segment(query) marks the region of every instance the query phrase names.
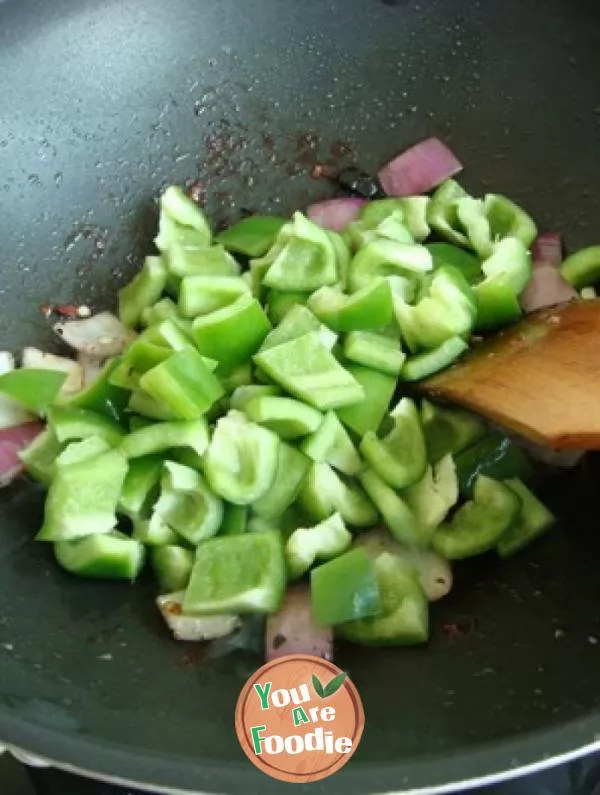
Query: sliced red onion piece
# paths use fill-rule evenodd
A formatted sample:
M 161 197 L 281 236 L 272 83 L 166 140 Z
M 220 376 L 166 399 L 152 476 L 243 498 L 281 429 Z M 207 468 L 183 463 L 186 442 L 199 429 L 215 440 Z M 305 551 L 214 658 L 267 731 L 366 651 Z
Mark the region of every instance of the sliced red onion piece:
M 0 430 L 0 488 L 4 488 L 15 480 L 23 472 L 23 465 L 19 457 L 18 453 L 26 448 L 39 434 L 43 429 L 42 423 L 36 421 L 27 423 L 19 426 Z
M 527 286 L 519 298 L 521 306 L 526 314 L 536 310 L 566 302 L 579 298 L 579 294 L 562 276 L 557 268 L 550 264 L 542 263 L 533 269 L 531 278 Z
M 562 263 L 563 257 L 563 249 L 562 238 L 560 234 L 555 232 L 545 232 L 539 234 L 533 244 L 531 249 L 533 265 L 548 264 L 557 267 Z
M 54 329 L 67 345 L 84 354 L 99 358 L 105 358 L 120 354 L 136 335 L 132 330 L 128 328 L 115 316 L 108 312 L 102 312 L 89 318 L 81 320 L 73 320 L 55 324 Z
M 182 614 L 182 604 L 184 593 L 183 591 L 157 597 L 156 603 L 160 612 L 176 640 L 199 642 L 224 637 L 238 628 L 241 623 L 239 616 L 226 614 L 210 616 L 191 616 Z
M 353 197 L 342 197 L 319 202 L 309 205 L 306 212 L 308 218 L 322 227 L 330 230 L 339 232 L 345 229 L 348 224 L 356 218 L 366 201 L 365 199 Z
M 452 151 L 445 146 L 438 138 L 432 137 L 417 144 L 399 155 L 379 171 L 378 177 L 385 192 L 388 196 L 399 197 L 406 197 L 429 192 L 443 182 L 459 173 L 463 167 Z
M 33 347 L 28 347 L 23 350 L 21 364 L 23 368 L 44 369 L 57 371 L 66 373 L 66 378 L 61 388 L 61 394 L 65 396 L 71 396 L 81 391 L 83 384 L 83 377 L 80 365 L 74 360 L 45 352 Z
M 331 627 L 324 628 L 319 626 L 314 622 L 311 611 L 310 592 L 307 584 L 299 584 L 288 588 L 284 601 L 277 613 L 269 616 L 267 620 L 265 641 L 266 647 L 266 659 L 270 660 L 290 654 L 306 654 L 322 657 L 328 660 L 333 660 L 333 632 Z
M 36 420 L 35 416 L 22 407 L 19 403 L 6 395 L 0 394 L 0 429 L 11 428 Z M 0 375 L 11 371 L 15 369 L 15 362 L 12 353 L 4 351 L 0 351 Z

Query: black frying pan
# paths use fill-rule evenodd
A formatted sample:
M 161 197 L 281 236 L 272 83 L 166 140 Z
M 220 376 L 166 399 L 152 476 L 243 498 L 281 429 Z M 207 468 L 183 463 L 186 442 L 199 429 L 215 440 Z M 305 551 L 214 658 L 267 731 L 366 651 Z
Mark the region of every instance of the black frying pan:
M 464 181 L 474 192 L 492 188 L 524 203 L 544 228 L 564 230 L 572 247 L 597 241 L 600 233 L 600 6 L 596 0 L 303 0 L 9 0 L 0 5 L 0 231 L 2 347 L 53 344 L 38 304 L 76 301 L 104 308 L 150 246 L 156 217 L 154 198 L 165 183 L 201 179 L 214 222 L 230 220 L 244 210 L 289 211 L 328 190 L 308 175 L 316 162 L 356 163 L 373 171 L 400 149 L 431 133 L 450 143 L 468 166 Z M 599 478 L 594 464 L 548 483 L 546 498 L 562 519 L 560 527 L 521 556 L 501 565 L 485 559 L 459 569 L 456 591 L 434 610 L 435 630 L 429 647 L 403 651 L 339 648 L 338 663 L 349 670 L 362 695 L 367 717 L 365 736 L 352 763 L 314 791 L 353 793 L 426 789 L 501 773 L 591 748 L 600 733 L 600 535 L 598 531 Z M 175 791 L 279 793 L 283 786 L 254 771 L 239 749 L 232 724 L 235 701 L 244 679 L 259 663 L 248 651 L 212 661 L 169 640 L 152 605 L 152 584 L 133 588 L 76 581 L 56 568 L 46 547 L 30 541 L 40 522 L 41 494 L 19 486 L 0 494 L 0 740 L 67 766 Z

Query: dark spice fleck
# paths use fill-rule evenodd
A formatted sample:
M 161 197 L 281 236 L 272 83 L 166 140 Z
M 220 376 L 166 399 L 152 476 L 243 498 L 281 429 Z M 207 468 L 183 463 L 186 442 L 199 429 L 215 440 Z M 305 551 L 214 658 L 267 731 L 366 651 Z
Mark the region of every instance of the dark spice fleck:
M 277 649 L 284 644 L 287 640 L 286 636 L 283 636 L 285 635 L 279 633 L 274 637 L 273 642 L 273 649 Z

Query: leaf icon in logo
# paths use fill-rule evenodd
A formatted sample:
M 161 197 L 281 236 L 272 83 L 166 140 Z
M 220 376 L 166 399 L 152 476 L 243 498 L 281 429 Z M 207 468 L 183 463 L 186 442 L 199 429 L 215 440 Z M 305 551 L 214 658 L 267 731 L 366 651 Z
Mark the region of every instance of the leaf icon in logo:
M 325 694 L 323 686 L 320 681 L 318 677 L 314 674 L 312 676 L 312 681 L 313 687 L 318 696 L 325 699 Z
M 337 675 L 326 685 L 324 689 L 324 693 L 323 697 L 326 698 L 336 693 L 342 686 L 347 677 L 347 673 L 344 672 L 338 675 Z

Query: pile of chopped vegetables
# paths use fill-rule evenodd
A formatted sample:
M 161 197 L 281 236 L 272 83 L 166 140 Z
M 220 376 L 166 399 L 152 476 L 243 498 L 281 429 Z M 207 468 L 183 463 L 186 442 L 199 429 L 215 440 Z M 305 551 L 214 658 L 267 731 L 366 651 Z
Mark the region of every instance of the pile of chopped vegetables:
M 56 331 L 77 354 L 76 360 L 27 348 L 17 370 L 10 354 L 0 354 L 0 474 L 6 484 L 22 471 L 47 488 L 44 523 L 36 539 L 53 544 L 57 563 L 76 576 L 135 581 L 148 560 L 160 585 L 157 604 L 175 637 L 185 640 L 213 639 L 234 632 L 248 613 L 267 614 L 267 656 L 301 651 L 331 657 L 333 636 L 368 645 L 423 643 L 428 639 L 428 602 L 445 596 L 453 585 L 450 562 L 494 550 L 502 557 L 515 553 L 546 530 L 554 519 L 526 485 L 532 469 L 527 455 L 514 440 L 465 411 L 411 398 L 405 386 L 452 364 L 468 347 L 472 339 L 518 319 L 523 312 L 573 298 L 592 297 L 591 285 L 600 275 L 600 246 L 581 251 L 562 262 L 562 242 L 556 234 L 540 235 L 526 211 L 496 193 L 473 199 L 453 178 L 461 164 L 434 138 L 394 160 L 379 176 L 389 196 L 368 201 L 354 196 L 324 201 L 289 219 L 252 215 L 214 237 L 200 208 L 180 188 L 171 186 L 161 195 L 157 255 L 147 257 L 141 271 L 119 293 L 119 318 L 107 312 L 57 324 Z

